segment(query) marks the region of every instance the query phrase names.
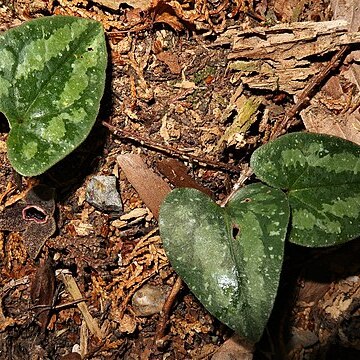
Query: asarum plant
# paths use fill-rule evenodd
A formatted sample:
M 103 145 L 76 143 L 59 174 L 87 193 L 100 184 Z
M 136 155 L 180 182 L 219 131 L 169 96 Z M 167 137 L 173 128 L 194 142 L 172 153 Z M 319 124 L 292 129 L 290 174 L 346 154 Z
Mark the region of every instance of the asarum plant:
M 22 175 L 33 176 L 44 172 L 71 152 L 85 140 L 94 124 L 99 110 L 100 101 L 104 91 L 107 54 L 103 28 L 99 22 L 75 17 L 59 16 L 51 16 L 30 21 L 7 31 L 0 38 L 0 112 L 4 113 L 8 120 L 11 128 L 7 143 L 9 160 L 16 171 Z
M 346 242 L 360 236 L 360 146 L 336 137 L 306 133 L 293 133 L 282 137 L 259 148 L 252 155 L 251 166 L 258 178 L 265 183 L 258 182 L 239 189 L 224 207 L 220 207 L 199 190 L 183 188 L 173 190 L 163 202 L 160 212 L 160 234 L 167 254 L 173 266 L 195 295 L 212 314 L 242 336 L 253 342 L 258 342 L 271 313 L 278 286 L 283 261 L 285 240 L 308 247 L 324 247 Z
M 271 313 L 279 282 L 286 240 L 296 244 L 312 247 L 330 246 L 346 242 L 360 236 L 360 146 L 342 139 L 318 134 L 294 133 L 282 137 L 261 147 L 252 154 L 251 166 L 260 181 L 239 189 L 224 207 L 220 207 L 206 195 L 195 189 L 176 189 L 169 194 L 162 205 L 160 213 L 160 231 L 166 252 L 174 268 L 208 310 L 240 335 L 253 342 L 258 341 Z M 9 160 L 16 171 L 23 175 L 30 176 L 41 174 L 66 156 L 85 140 L 95 122 L 104 90 L 107 55 L 103 28 L 99 22 L 74 17 L 54 16 L 34 20 L 9 30 L 0 36 L 0 110 L 8 119 L 11 128 L 7 143 Z M 47 239 L 55 230 L 53 199 L 32 201 L 31 192 L 24 203 L 20 203 L 6 210 L 0 218 L 0 229 L 23 231 L 31 257 L 36 257 L 40 247 L 39 239 Z

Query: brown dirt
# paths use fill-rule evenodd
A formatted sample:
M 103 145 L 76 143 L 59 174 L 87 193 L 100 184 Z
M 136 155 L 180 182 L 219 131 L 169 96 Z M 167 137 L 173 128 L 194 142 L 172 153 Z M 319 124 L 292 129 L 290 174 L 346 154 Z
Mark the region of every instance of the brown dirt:
M 223 116 L 239 84 L 227 65 L 228 46 L 211 46 L 218 36 L 231 27 L 248 28 L 264 24 L 265 14 L 288 20 L 287 1 L 256 1 L 254 7 L 240 1 L 200 1 L 180 2 L 181 12 L 163 2 L 141 11 L 123 3 L 118 11 L 111 8 L 116 1 L 0 1 L 0 29 L 5 30 L 33 18 L 55 14 L 64 14 L 91 18 L 101 21 L 106 29 L 109 48 L 109 63 L 106 89 L 98 121 L 88 139 L 71 155 L 39 178 L 22 179 L 22 190 L 18 187 L 6 154 L 5 143 L 9 129 L 5 118 L 0 118 L 0 205 L 16 201 L 34 184 L 41 183 L 56 188 L 56 231 L 43 248 L 41 259 L 34 261 L 27 256 L 21 232 L 0 232 L 1 295 L 0 312 L 0 359 L 67 359 L 80 358 L 70 351 L 79 343 L 86 359 L 210 359 L 212 355 L 233 333 L 209 314 L 184 285 L 177 295 L 170 312 L 161 346 L 155 341 L 163 315 L 138 316 L 132 303 L 132 295 L 146 283 L 169 292 L 177 278 L 165 255 L 157 229 L 157 222 L 127 179 L 116 161 L 118 155 L 127 152 L 139 153 L 150 168 L 159 173 L 157 162 L 170 156 L 185 162 L 189 174 L 202 186 L 210 190 L 218 200 L 224 199 L 238 179 L 238 174 L 220 168 L 222 163 L 244 168 L 253 150 L 267 139 L 275 122 L 291 105 L 291 97 L 283 93 L 244 89 L 246 95 L 263 96 L 260 110 L 241 139 L 232 143 L 218 143 L 235 115 Z M 282 284 L 272 317 L 255 354 L 255 359 L 283 359 L 287 353 L 293 359 L 317 359 L 354 358 L 359 355 L 359 337 L 358 308 L 349 309 L 341 317 L 341 322 L 327 323 L 324 303 L 317 306 L 320 301 L 334 302 L 337 285 L 345 295 L 349 293 L 345 277 L 359 274 L 358 260 L 346 256 L 358 252 L 359 244 L 349 244 L 342 249 L 345 263 L 335 259 L 338 269 L 329 268 L 325 279 L 324 268 L 311 273 L 309 269 L 328 255 L 326 251 L 302 250 L 289 246 Z M 120 221 L 118 215 L 99 211 L 85 201 L 85 189 L 90 176 L 113 174 L 117 176 L 125 214 L 140 208 L 144 210 L 133 218 Z M 60 269 L 68 269 L 74 278 L 89 311 L 104 336 L 101 341 L 87 330 L 81 313 L 58 275 L 55 280 L 52 276 Z M 328 20 L 330 15 L 325 2 L 305 1 L 297 20 Z M 308 335 L 317 327 L 316 321 L 329 332 L 313 342 L 289 342 L 290 331 Z M 126 138 L 115 137 L 102 124 L 103 120 L 133 135 Z M 42 292 L 46 295 L 42 303 L 49 305 L 43 313 L 33 306 L 32 299 Z M 267 125 L 260 120 L 265 108 L 271 111 Z M 145 145 L 138 141 L 139 136 L 150 141 Z M 194 159 L 184 160 L 185 154 L 191 154 Z M 339 340 L 339 334 L 344 334 L 347 342 Z M 195 158 L 203 159 L 205 166 L 196 162 Z M 153 148 L 158 143 L 164 150 Z

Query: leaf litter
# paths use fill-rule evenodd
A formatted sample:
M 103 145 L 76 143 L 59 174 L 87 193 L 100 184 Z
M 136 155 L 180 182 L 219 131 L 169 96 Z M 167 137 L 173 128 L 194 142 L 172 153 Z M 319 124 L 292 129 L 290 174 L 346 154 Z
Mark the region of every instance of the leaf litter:
M 138 358 L 209 359 L 231 333 L 214 320 L 184 287 L 170 306 L 164 347 L 154 347 L 154 331 L 162 316 L 158 314 L 145 318 L 135 316 L 131 304 L 132 297 L 144 284 L 173 286 L 177 279 L 162 248 L 155 218 L 142 212 L 132 218 L 125 218 L 118 227 L 112 214 L 98 211 L 85 201 L 85 189 L 88 175 L 115 175 L 120 186 L 124 215 L 147 206 L 144 195 L 139 195 L 117 162 L 117 156 L 130 153 L 140 155 L 150 169 L 158 170 L 156 164 L 170 156 L 185 163 L 188 175 L 201 187 L 210 190 L 219 201 L 226 199 L 253 150 L 261 143 L 267 142 L 276 122 L 280 121 L 312 78 L 328 64 L 335 49 L 360 41 L 357 28 L 347 30 L 343 20 L 332 18 L 324 2 L 301 2 L 293 9 L 292 2 L 284 0 L 272 7 L 270 3 L 259 1 L 251 7 L 239 1 L 214 3 L 209 1 L 180 2 L 176 1 L 133 2 L 89 1 L 74 2 L 63 0 L 44 2 L 14 1 L 14 9 L 2 4 L 0 30 L 21 24 L 26 19 L 52 14 L 72 15 L 101 21 L 107 32 L 112 67 L 109 71 L 109 85 L 100 117 L 126 135 L 120 138 L 110 133 L 102 148 L 95 143 L 81 148 L 74 159 L 90 158 L 84 175 L 73 175 L 65 162 L 41 177 L 41 182 L 57 189 L 56 232 L 47 241 L 40 258 L 53 257 L 56 270 L 69 269 L 89 311 L 105 335 L 103 343 L 87 332 L 83 317 L 76 304 L 65 309 L 54 310 L 43 339 L 38 338 L 27 306 L 31 290 L 25 279 L 28 274 L 35 274 L 38 264 L 28 257 L 22 241 L 24 229 L 1 233 L 2 293 L 2 309 L 6 316 L 2 317 L 1 350 L 11 351 L 15 358 L 26 358 L 19 344 L 28 344 L 28 356 L 41 350 L 45 358 L 70 356 L 78 344 L 83 358 Z M 340 95 L 337 99 L 319 98 L 318 85 L 309 105 L 326 104 L 326 116 L 319 117 L 332 131 L 341 125 L 340 116 L 358 115 L 356 86 L 342 76 L 346 68 L 341 67 L 334 87 Z M 240 95 L 247 99 L 258 96 L 259 110 L 240 134 L 223 141 L 222 137 L 235 121 L 241 110 L 235 106 Z M 287 347 L 293 359 L 301 359 L 301 347 L 292 350 L 274 321 L 270 320 L 269 335 L 257 350 L 277 355 Z M 8 204 L 4 211 L 18 204 L 17 215 L 24 204 L 24 199 L 11 203 L 18 195 L 12 186 L 12 172 L 4 152 L 0 150 L 2 203 Z M 314 306 L 301 307 L 301 302 L 291 326 L 315 332 L 313 318 L 306 317 Z M 321 297 L 329 310 L 339 292 L 335 285 L 333 292 Z M 315 346 L 306 348 L 315 358 L 320 345 L 331 343 L 331 337 L 324 336 Z M 348 131 L 347 139 L 356 139 L 357 126 L 355 122 L 336 131 Z M 240 343 L 237 358 L 252 358 L 254 354 Z M 1 142 L 8 138 L 5 119 L 0 118 Z M 71 303 L 72 299 L 66 291 L 56 301 L 55 305 Z M 353 258 L 348 264 L 356 284 L 357 262 Z M 289 125 L 303 129 L 300 118 L 295 115 Z M 356 348 L 350 337 L 341 336 L 339 342 Z M 148 173 L 140 170 L 137 175 L 145 186 Z M 289 25 L 275 24 L 275 20 L 300 21 Z M 168 151 L 164 153 L 148 145 L 144 139 Z M 279 40 L 272 47 L 258 39 Z M 255 43 L 266 47 L 246 52 L 246 43 L 250 50 Z M 271 59 L 258 55 L 271 49 Z M 28 190 L 34 185 L 23 179 L 23 186 Z M 341 286 L 345 293 L 358 296 L 347 287 Z M 11 344 L 6 348 L 4 336 L 10 336 Z M 289 272 L 296 279 L 296 271 L 289 265 Z M 283 44 L 288 36 L 292 38 L 287 48 Z M 305 262 L 309 254 L 305 252 L 299 260 Z M 319 125 L 314 124 L 313 131 L 320 131 Z M 13 223 L 24 223 L 16 216 Z M 300 289 L 295 285 L 287 294 Z M 321 252 L 314 254 L 319 258 L 326 256 Z M 16 282 L 12 288 L 8 286 L 13 278 Z M 270 30 L 263 30 L 265 20 Z M 349 243 L 347 252 L 352 253 L 353 249 Z M 336 328 L 336 323 L 330 323 L 330 329 Z M 305 127 L 310 126 L 304 116 Z M 288 304 L 289 313 L 294 309 Z

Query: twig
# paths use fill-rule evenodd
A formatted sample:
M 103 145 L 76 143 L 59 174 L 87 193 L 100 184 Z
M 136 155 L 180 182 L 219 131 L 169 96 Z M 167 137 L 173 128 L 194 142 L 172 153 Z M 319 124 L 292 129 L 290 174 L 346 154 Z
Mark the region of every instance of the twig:
M 167 298 L 163 306 L 162 311 L 162 317 L 157 328 L 155 339 L 156 346 L 160 348 L 164 346 L 164 344 L 167 339 L 165 335 L 166 328 L 168 324 L 168 320 L 170 316 L 170 312 L 177 295 L 181 289 L 183 283 L 180 277 L 178 276 L 176 281 L 172 288 L 170 293 Z
M 270 139 L 273 139 L 284 133 L 289 126 L 289 121 L 294 117 L 305 107 L 306 107 L 317 89 L 329 75 L 333 71 L 338 68 L 346 52 L 349 50 L 350 46 L 348 45 L 343 45 L 337 53 L 333 57 L 329 63 L 317 74 L 310 80 L 299 96 L 297 102 L 290 109 L 285 115 L 281 121 L 275 125 L 271 134 Z
M 56 305 L 36 305 L 31 307 L 30 309 L 33 310 L 40 310 L 39 313 L 45 311 L 50 310 L 55 311 L 55 310 L 59 311 L 65 308 L 71 307 L 78 304 L 79 303 L 85 301 L 87 301 L 87 299 L 83 298 L 82 298 L 62 304 Z
M 177 157 L 183 160 L 191 161 L 196 163 L 201 166 L 206 167 L 210 167 L 212 168 L 235 173 L 241 173 L 241 168 L 237 166 L 230 165 L 225 163 L 202 158 L 202 157 L 186 153 L 187 152 L 174 148 L 174 147 L 162 145 L 151 140 L 145 138 L 139 135 L 136 135 L 126 130 L 121 129 L 114 126 L 104 121 L 101 123 L 110 130 L 115 136 L 137 142 L 138 143 L 149 148 L 154 149 L 171 157 Z

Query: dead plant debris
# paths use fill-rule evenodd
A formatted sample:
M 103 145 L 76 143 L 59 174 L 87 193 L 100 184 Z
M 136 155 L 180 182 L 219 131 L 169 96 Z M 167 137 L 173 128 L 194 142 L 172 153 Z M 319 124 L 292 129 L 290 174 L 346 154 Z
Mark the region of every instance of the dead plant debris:
M 209 314 L 193 296 L 172 270 L 162 246 L 157 227 L 158 209 L 162 199 L 173 186 L 191 186 L 212 195 L 219 203 L 231 195 L 234 186 L 240 186 L 252 175 L 247 162 L 253 150 L 281 132 L 304 129 L 338 135 L 359 143 L 360 130 L 358 57 L 355 51 L 360 41 L 357 21 L 360 17 L 354 1 L 299 1 L 192 0 L 188 1 L 151 0 L 43 1 L 14 0 L 0 2 L 0 31 L 4 31 L 29 19 L 58 14 L 84 17 L 100 21 L 106 30 L 109 52 L 108 84 L 97 124 L 90 136 L 97 141 L 84 143 L 75 153 L 41 177 L 16 181 L 6 155 L 6 140 L 9 129 L 5 118 L 0 113 L 0 246 L 0 359 L 224 359 L 233 356 L 239 359 L 316 359 L 325 354 L 359 354 L 359 243 L 347 244 L 329 263 L 326 252 L 288 249 L 296 254 L 297 261 L 286 264 L 281 292 L 285 294 L 276 305 L 266 333 L 254 352 Z M 86 187 L 92 176 L 113 176 L 120 192 L 123 210 L 116 214 L 96 208 L 86 201 Z M 136 301 L 145 288 L 169 294 L 162 309 L 143 316 Z M 306 271 L 312 261 L 322 264 L 313 275 Z

